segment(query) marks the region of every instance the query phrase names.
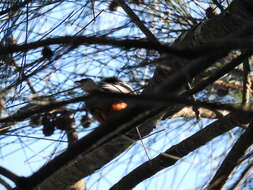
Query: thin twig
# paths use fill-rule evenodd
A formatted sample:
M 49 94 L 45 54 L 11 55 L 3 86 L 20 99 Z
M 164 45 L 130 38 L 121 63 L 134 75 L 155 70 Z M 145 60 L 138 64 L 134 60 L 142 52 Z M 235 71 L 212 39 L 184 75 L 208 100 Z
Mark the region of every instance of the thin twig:
M 17 137 L 28 138 L 42 140 L 51 141 L 58 142 L 67 143 L 67 141 L 61 140 L 52 139 L 40 137 L 36 137 L 24 135 L 12 134 L 2 134 L 0 135 L 7 136 L 13 136 Z
M 220 4 L 217 0 L 213 0 L 213 2 L 220 10 L 222 14 L 224 11 L 224 9 L 221 3 Z
M 144 143 L 140 132 L 138 127 L 137 125 L 136 130 L 138 135 L 144 150 L 148 159 L 149 161 L 150 159 L 150 157 Z

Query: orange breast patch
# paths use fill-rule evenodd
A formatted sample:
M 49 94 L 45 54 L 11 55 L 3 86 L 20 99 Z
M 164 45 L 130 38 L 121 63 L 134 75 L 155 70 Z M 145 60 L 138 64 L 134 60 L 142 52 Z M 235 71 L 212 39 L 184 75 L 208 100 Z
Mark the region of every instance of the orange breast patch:
M 112 109 L 115 111 L 119 111 L 124 109 L 127 108 L 128 104 L 124 102 L 117 102 L 112 104 Z

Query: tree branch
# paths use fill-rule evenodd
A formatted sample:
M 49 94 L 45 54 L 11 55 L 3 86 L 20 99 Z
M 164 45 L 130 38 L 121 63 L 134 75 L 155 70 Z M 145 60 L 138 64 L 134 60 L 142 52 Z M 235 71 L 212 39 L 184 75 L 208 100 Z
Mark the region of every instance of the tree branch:
M 245 152 L 253 143 L 253 129 L 252 122 L 249 127 L 246 130 L 240 137 L 235 144 L 228 154 L 217 172 L 210 182 L 206 189 L 209 190 L 213 190 L 220 189 L 224 186 L 232 172 L 234 171 L 237 166 L 240 160 L 243 156 Z
M 124 0 L 116 0 L 116 1 L 123 9 L 131 19 L 133 23 L 135 23 L 140 30 L 145 34 L 148 40 L 159 44 L 159 41 L 158 40 L 150 30 L 146 27 L 145 26 L 141 20 L 139 18 L 125 2 Z
M 5 180 L 0 177 L 0 184 L 4 186 L 7 190 L 11 190 L 12 188 Z
M 214 122 L 190 137 L 184 140 L 178 144 L 173 146 L 169 149 L 149 161 L 144 163 L 132 171 L 126 176 L 121 179 L 118 183 L 111 187 L 111 190 L 128 189 L 134 188 L 138 184 L 144 180 L 152 176 L 163 169 L 173 165 L 179 160 L 174 157 L 182 158 L 188 154 L 204 145 L 210 141 L 214 138 L 230 130 L 239 124 L 243 124 L 247 123 L 250 119 L 250 117 L 238 118 L 238 115 L 234 114 L 229 114 L 223 118 Z M 169 157 L 165 155 L 172 155 L 174 158 Z
M 1 167 L 0 168 L 0 175 L 2 175 L 12 181 L 17 185 L 19 185 L 26 179 L 17 175 L 5 168 Z
M 237 179 L 232 186 L 232 187 L 229 188 L 229 190 L 239 190 L 241 189 L 241 185 L 243 185 L 243 181 L 244 183 L 247 178 L 249 174 L 250 175 L 252 172 L 253 168 L 253 164 L 252 163 L 250 164 L 244 169 L 243 170 L 243 171 L 239 177 Z

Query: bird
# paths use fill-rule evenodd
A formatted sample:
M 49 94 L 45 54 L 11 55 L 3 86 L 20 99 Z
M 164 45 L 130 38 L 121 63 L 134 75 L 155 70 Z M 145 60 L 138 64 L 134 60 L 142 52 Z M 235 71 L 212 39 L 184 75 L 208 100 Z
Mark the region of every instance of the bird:
M 136 94 L 136 93 L 132 87 L 122 80 L 116 77 L 108 77 L 101 80 L 101 81 L 97 83 L 91 79 L 90 78 L 86 78 L 75 82 L 79 87 L 92 97 L 92 94 L 96 92 L 104 92 L 115 93 L 132 94 Z M 103 102 L 97 100 L 93 98 L 91 98 L 86 100 L 85 104 L 87 109 L 92 115 L 94 119 L 101 123 L 102 123 L 110 116 L 114 113 L 121 110 L 125 109 L 128 107 L 128 103 L 125 102 L 120 100 L 115 100 Z

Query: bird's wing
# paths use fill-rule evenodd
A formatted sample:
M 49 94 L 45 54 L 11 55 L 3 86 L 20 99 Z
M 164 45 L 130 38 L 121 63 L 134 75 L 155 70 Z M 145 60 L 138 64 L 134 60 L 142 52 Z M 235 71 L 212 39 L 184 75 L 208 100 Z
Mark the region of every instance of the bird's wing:
M 111 92 L 114 93 L 121 93 L 130 94 L 128 93 L 134 94 L 134 90 L 129 86 L 125 84 L 113 84 L 103 83 L 105 84 L 101 84 L 101 88 L 105 91 Z

